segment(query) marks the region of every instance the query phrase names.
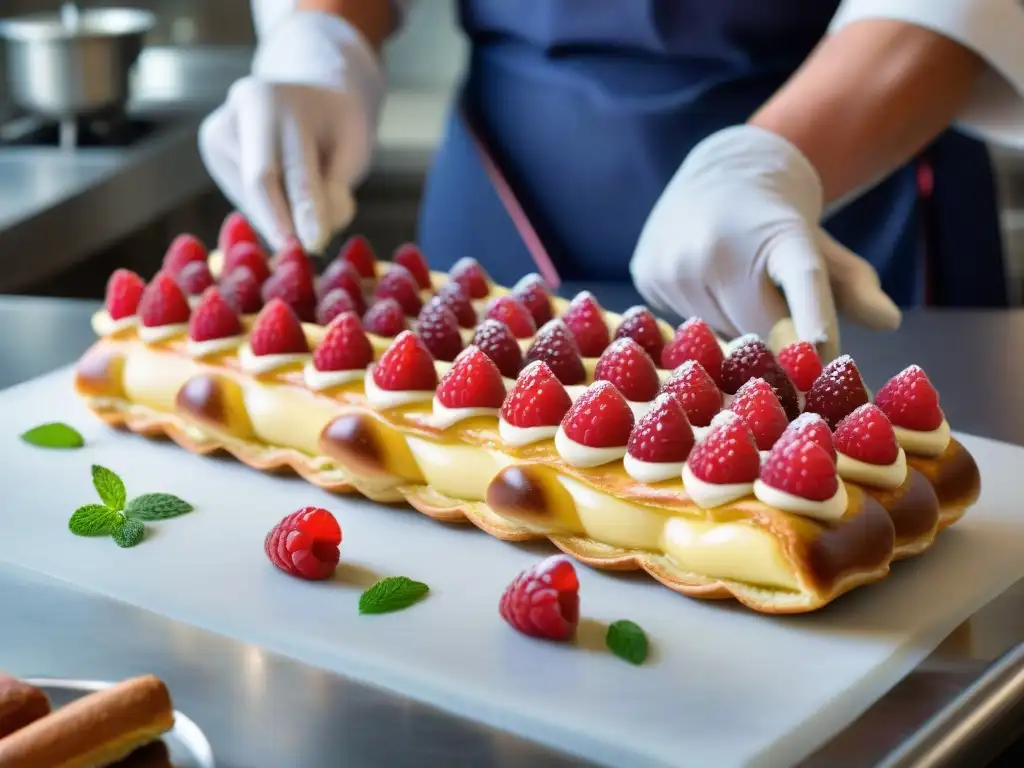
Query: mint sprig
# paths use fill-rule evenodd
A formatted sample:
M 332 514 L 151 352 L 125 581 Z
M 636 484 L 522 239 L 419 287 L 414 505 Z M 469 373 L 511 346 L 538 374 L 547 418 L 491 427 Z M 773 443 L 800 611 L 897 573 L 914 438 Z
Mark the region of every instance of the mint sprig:
M 612 623 L 608 628 L 606 635 L 606 645 L 613 654 L 635 665 L 642 665 L 647 658 L 649 651 L 649 643 L 646 635 L 640 626 L 629 620 L 619 620 Z
M 26 431 L 20 436 L 23 441 L 38 447 L 61 449 L 73 449 L 83 447 L 85 443 L 83 436 L 71 426 L 61 422 L 53 422 L 40 425 Z
M 164 493 L 144 494 L 129 500 L 124 483 L 114 471 L 99 465 L 93 465 L 91 469 L 93 484 L 103 504 L 88 504 L 81 507 L 72 514 L 68 524 L 69 530 L 75 535 L 88 537 L 109 535 L 119 547 L 130 548 L 139 544 L 146 536 L 146 527 L 144 521 L 157 521 L 169 519 L 192 511 L 192 505 L 173 495 Z
M 359 614 L 381 614 L 405 609 L 420 601 L 429 592 L 428 584 L 403 577 L 388 577 L 378 581 L 361 594 L 359 601 Z

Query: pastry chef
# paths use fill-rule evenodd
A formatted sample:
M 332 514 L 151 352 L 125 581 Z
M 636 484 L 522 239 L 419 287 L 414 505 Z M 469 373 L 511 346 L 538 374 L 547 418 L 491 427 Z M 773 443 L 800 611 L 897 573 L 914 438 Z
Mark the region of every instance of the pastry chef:
M 766 334 L 782 317 L 791 316 L 799 336 L 835 347 L 837 310 L 857 323 L 892 329 L 900 323 L 899 307 L 922 303 L 1000 307 L 1006 300 L 993 176 L 985 146 L 976 137 L 1024 146 L 1024 3 L 1001 0 L 460 0 L 460 19 L 471 46 L 467 69 L 426 182 L 418 239 L 433 267 L 443 269 L 462 256 L 477 257 L 496 280 L 509 285 L 529 270 L 557 280 L 632 281 L 652 307 L 703 317 L 724 334 Z M 353 219 L 354 191 L 369 169 L 386 83 L 381 57 L 385 40 L 405 23 L 410 0 L 253 0 L 259 42 L 250 76 L 240 80 L 200 130 L 204 162 L 222 190 L 276 248 L 293 232 L 314 252 Z

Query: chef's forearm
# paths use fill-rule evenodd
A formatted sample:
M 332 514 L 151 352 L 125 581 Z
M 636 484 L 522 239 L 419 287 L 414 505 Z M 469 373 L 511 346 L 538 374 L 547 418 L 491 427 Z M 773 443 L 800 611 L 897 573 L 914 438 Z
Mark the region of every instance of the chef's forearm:
M 893 20 L 865 20 L 849 25 L 824 40 L 796 74 L 751 119 L 751 123 L 781 135 L 796 145 L 811 161 L 821 176 L 827 201 L 834 200 L 875 181 L 910 158 L 951 123 L 968 100 L 974 86 L 987 67 L 974 52 L 928 29 Z
M 391 2 L 384 2 L 380 0 L 298 0 L 297 10 L 326 12 L 342 17 L 354 27 L 359 30 L 375 49 L 379 50 L 386 39 L 396 30 L 398 21 L 394 6 Z

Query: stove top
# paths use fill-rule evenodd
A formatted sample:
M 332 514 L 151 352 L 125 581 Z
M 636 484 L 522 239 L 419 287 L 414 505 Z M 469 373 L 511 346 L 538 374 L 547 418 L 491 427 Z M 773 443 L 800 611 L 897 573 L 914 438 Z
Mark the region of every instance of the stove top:
M 115 119 L 80 119 L 76 121 L 56 122 L 29 116 L 13 118 L 5 122 L 0 122 L 0 148 L 13 147 L 58 147 L 71 150 L 84 150 L 102 148 L 127 148 L 139 143 L 154 134 L 163 125 L 159 121 L 122 117 Z

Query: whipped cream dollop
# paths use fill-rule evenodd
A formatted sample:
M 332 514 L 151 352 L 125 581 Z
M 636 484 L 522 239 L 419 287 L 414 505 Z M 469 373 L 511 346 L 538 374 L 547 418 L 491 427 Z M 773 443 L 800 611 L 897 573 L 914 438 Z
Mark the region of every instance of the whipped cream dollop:
M 394 391 L 384 390 L 378 387 L 373 379 L 372 368 L 366 371 L 364 375 L 364 388 L 367 399 L 374 408 L 381 410 L 400 407 L 416 403 L 432 402 L 435 394 L 434 390 L 404 390 Z
M 479 407 L 450 408 L 443 405 L 435 395 L 432 401 L 432 416 L 430 423 L 437 428 L 446 429 L 462 421 L 472 418 L 484 416 L 497 417 L 499 413 L 499 408 Z
M 890 490 L 898 488 L 905 482 L 908 470 L 906 460 L 906 454 L 903 448 L 899 448 L 896 460 L 888 465 L 880 465 L 872 464 L 847 456 L 841 452 L 837 452 L 837 471 L 842 479 L 871 487 Z
M 679 479 L 686 462 L 666 462 L 662 463 L 650 462 L 638 459 L 627 452 L 623 460 L 625 470 L 629 476 L 638 482 L 650 484 L 672 479 Z
M 521 447 L 554 438 L 558 430 L 558 426 L 547 426 L 519 427 L 511 424 L 501 417 L 498 423 L 499 437 L 510 446 Z
M 146 326 L 140 323 L 138 326 L 137 331 L 139 338 L 146 343 L 157 343 L 171 339 L 186 333 L 188 329 L 188 323 L 178 323 L 159 326 Z
M 626 446 L 598 447 L 585 446 L 573 440 L 562 429 L 558 428 L 554 439 L 556 451 L 565 462 L 577 468 L 591 468 L 612 462 L 623 458 L 626 452 Z
M 311 357 L 311 353 L 296 353 L 261 355 L 256 355 L 249 344 L 245 343 L 239 348 L 238 357 L 239 363 L 245 372 L 258 375 L 271 372 L 292 365 L 303 363 Z
M 245 335 L 235 335 L 216 339 L 212 339 L 201 341 L 196 341 L 190 338 L 186 345 L 186 353 L 193 358 L 200 358 L 208 356 L 232 351 L 239 347 L 244 341 Z
M 847 491 L 844 482 L 840 480 L 835 494 L 829 499 L 824 501 L 811 500 L 796 496 L 768 485 L 760 480 L 755 480 L 754 485 L 754 495 L 765 504 L 787 512 L 824 521 L 835 521 L 840 519 L 845 513 L 848 501 Z
M 104 309 L 93 314 L 91 318 L 91 326 L 96 336 L 106 337 L 132 328 L 139 324 L 139 319 L 137 315 L 132 315 L 115 320 L 111 317 L 109 313 Z
M 942 422 L 935 430 L 927 431 L 914 430 L 893 426 L 894 431 L 898 444 L 909 454 L 913 456 L 930 457 L 937 457 L 943 454 L 949 445 L 951 438 L 951 431 L 948 423 L 944 418 Z
M 723 505 L 750 495 L 753 491 L 754 484 L 750 482 L 746 483 L 716 484 L 702 480 L 694 475 L 688 462 L 682 468 L 682 478 L 685 489 L 692 500 L 701 508 L 709 509 Z
M 303 377 L 305 385 L 312 391 L 321 391 L 362 380 L 365 375 L 365 369 L 357 369 L 337 371 L 319 371 L 310 359 L 303 368 Z

